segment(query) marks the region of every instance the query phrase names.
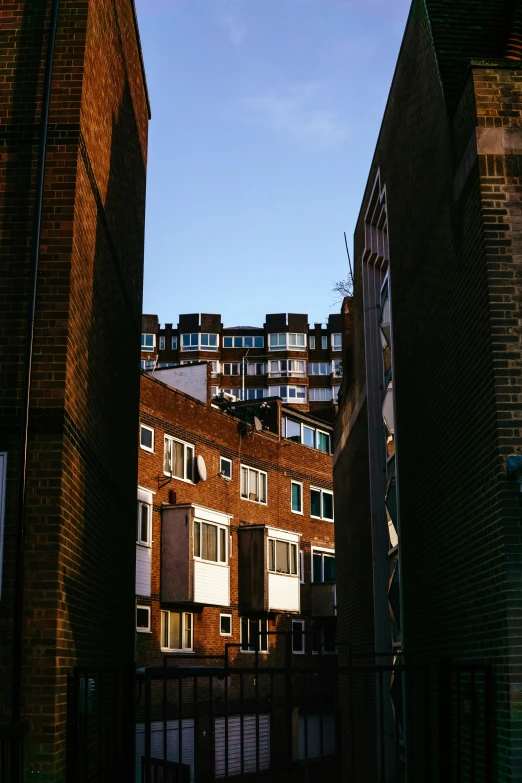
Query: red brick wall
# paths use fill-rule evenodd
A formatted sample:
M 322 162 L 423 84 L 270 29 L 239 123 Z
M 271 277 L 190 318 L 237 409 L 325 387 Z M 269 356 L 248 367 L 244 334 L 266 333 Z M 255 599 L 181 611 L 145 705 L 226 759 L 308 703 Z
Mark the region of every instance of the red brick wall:
M 67 676 L 74 665 L 133 666 L 133 618 L 136 451 L 135 434 L 139 388 L 138 371 L 142 284 L 145 173 L 148 112 L 131 2 L 61 0 L 54 64 L 44 194 L 31 404 L 25 580 L 22 714 L 30 723 L 26 762 L 27 774 L 52 783 L 64 779 Z M 21 379 L 39 117 L 50 3 L 25 1 L 12 3 L 2 11 L 3 36 L 0 46 L 9 90 L 3 92 L 0 171 L 1 207 L 0 264 L 4 281 L 0 326 L 0 359 L 2 366 L 0 449 L 9 452 L 4 587 L 1 604 L 0 650 L 3 718 L 8 719 L 13 587 L 13 543 L 16 520 L 16 480 Z

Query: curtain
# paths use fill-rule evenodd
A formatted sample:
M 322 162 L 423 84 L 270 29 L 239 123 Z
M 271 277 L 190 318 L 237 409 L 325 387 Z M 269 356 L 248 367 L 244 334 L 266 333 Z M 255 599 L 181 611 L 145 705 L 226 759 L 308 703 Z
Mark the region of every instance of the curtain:
M 276 541 L 276 568 L 277 572 L 281 573 L 290 574 L 289 548 L 289 543 L 281 541 Z
M 210 560 L 214 562 L 218 561 L 217 552 L 217 526 L 202 523 L 202 558 L 206 560 Z
M 179 478 L 184 478 L 183 452 L 184 450 L 183 444 L 176 441 L 172 441 L 172 474 Z

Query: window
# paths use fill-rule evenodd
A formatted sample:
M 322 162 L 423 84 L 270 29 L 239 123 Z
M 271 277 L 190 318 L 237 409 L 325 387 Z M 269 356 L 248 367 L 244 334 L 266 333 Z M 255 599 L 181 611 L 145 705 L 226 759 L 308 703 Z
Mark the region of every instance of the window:
M 223 338 L 223 348 L 264 348 L 264 336 L 227 336 Z
M 268 538 L 268 551 L 269 571 L 279 574 L 297 575 L 297 544 L 276 539 Z
M 335 581 L 335 554 L 332 552 L 325 552 L 316 550 L 312 550 L 312 582 L 331 582 Z
M 229 394 L 239 398 L 241 397 L 241 389 L 239 388 L 224 388 L 222 391 L 227 394 Z
M 306 350 L 306 335 L 302 333 L 277 333 L 269 335 L 269 350 Z
M 310 491 L 311 505 L 310 515 L 313 517 L 333 521 L 333 493 L 330 491 L 314 488 L 311 487 Z
M 246 400 L 262 399 L 265 395 L 265 389 L 261 388 L 246 388 Z
M 223 363 L 223 375 L 237 375 L 246 374 L 246 366 L 239 363 Z
M 268 646 L 267 619 L 257 619 L 241 618 L 241 650 L 244 652 L 252 652 L 257 649 L 261 652 L 268 653 Z
M 258 362 L 254 363 L 250 362 L 247 365 L 247 375 L 254 375 L 259 376 L 265 374 L 265 366 L 264 362 Z
M 232 615 L 228 614 L 220 614 L 220 635 L 225 636 L 232 636 Z
M 242 498 L 255 502 L 267 504 L 267 475 L 265 472 L 241 465 L 241 482 L 240 493 Z
M 279 376 L 305 376 L 306 364 L 304 360 L 271 360 L 269 363 L 270 371 L 270 375 Z
M 232 477 L 232 462 L 229 458 L 220 457 L 220 472 L 222 477 L 230 480 Z
M 332 370 L 329 362 L 313 362 L 308 364 L 308 371 L 310 375 L 330 375 Z
M 327 350 L 328 346 L 328 340 L 326 335 L 323 335 L 321 338 L 321 347 L 323 350 Z
M 303 490 L 302 483 L 293 481 L 291 483 L 291 508 L 292 512 L 301 514 L 303 513 L 302 506 L 302 494 Z
M 310 350 L 314 350 L 315 348 L 315 336 L 311 335 L 310 337 L 309 335 L 309 346 Z
M 219 394 L 219 387 L 217 386 L 211 386 L 211 396 L 213 397 L 217 397 Z
M 332 393 L 333 399 L 335 403 L 338 403 L 339 394 L 341 386 L 333 386 L 332 389 Z
M 335 333 L 331 335 L 332 343 L 332 347 L 334 351 L 341 351 L 342 349 L 342 334 L 340 333 Z
M 171 339 L 171 349 L 173 350 L 177 350 L 178 346 L 178 339 L 177 335 L 173 335 Z
M 305 620 L 292 620 L 292 652 L 295 654 L 305 654 L 305 638 L 304 634 L 305 628 Z
M 139 501 L 138 506 L 137 533 L 137 543 L 146 546 L 151 546 L 152 536 L 151 537 L 152 517 L 152 513 L 151 515 L 152 508 L 150 504 Z
M 199 333 L 181 334 L 181 351 L 188 351 L 201 350 L 210 351 L 218 351 L 218 334 Z
M 154 369 L 155 365 L 156 364 L 154 359 L 150 360 L 151 359 L 147 360 L 141 360 L 140 363 L 141 369 L 145 370 L 149 370 Z
M 300 552 L 300 583 L 303 584 L 305 583 L 304 566 L 304 552 L 302 549 Z
M 336 653 L 336 618 L 324 618 L 321 620 L 316 619 L 314 622 L 314 631 L 312 639 L 312 643 L 313 653 Z
M 330 453 L 330 434 L 305 424 L 296 421 L 286 417 L 282 417 L 282 437 L 322 451 L 326 453 Z
M 161 650 L 180 652 L 193 650 L 193 617 L 192 613 L 161 610 Z
M 340 377 L 343 375 L 343 368 L 342 361 L 340 360 L 334 360 L 332 363 L 332 371 L 335 376 Z
M 227 545 L 228 529 L 224 527 L 214 524 L 194 519 L 194 532 L 193 543 L 194 557 L 206 561 L 227 564 Z
M 165 348 L 165 338 L 164 336 L 160 336 L 159 339 L 159 350 L 164 350 Z
M 155 346 L 155 334 L 141 333 L 141 351 L 153 351 Z
M 151 631 L 150 616 L 151 611 L 150 606 L 144 606 L 138 605 L 136 608 L 136 632 L 148 633 Z
M 145 425 L 141 424 L 140 427 L 140 446 L 142 449 L 154 453 L 154 429 L 151 428 Z
M 194 446 L 187 444 L 172 437 L 165 435 L 164 463 L 164 474 L 189 482 L 193 482 L 194 454 Z
M 270 388 L 271 393 L 275 396 L 281 397 L 282 401 L 297 404 L 306 402 L 306 386 L 276 386 Z
M 309 398 L 310 402 L 315 401 L 332 401 L 332 389 L 328 388 L 309 388 Z

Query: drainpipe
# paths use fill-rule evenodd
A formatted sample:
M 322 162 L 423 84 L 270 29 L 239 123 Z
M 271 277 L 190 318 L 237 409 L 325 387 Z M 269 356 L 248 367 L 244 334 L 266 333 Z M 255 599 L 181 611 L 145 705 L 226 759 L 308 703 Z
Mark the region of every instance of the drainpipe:
M 18 504 L 15 561 L 12 688 L 11 719 L 13 723 L 19 722 L 21 713 L 22 651 L 23 633 L 22 615 L 23 605 L 24 571 L 24 545 L 26 514 L 26 495 L 29 415 L 36 301 L 39 260 L 45 162 L 53 64 L 59 5 L 60 0 L 52 0 L 52 4 L 47 46 L 40 124 L 34 208 L 27 316 L 23 377 L 20 436 L 20 459 L 18 477 Z M 21 774 L 21 766 L 15 762 L 13 766 L 13 783 L 17 783 Z

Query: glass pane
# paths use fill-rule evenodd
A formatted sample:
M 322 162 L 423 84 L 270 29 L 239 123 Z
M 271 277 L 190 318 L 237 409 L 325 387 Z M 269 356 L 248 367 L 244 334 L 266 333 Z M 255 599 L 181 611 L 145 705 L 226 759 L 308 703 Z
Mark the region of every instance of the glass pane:
M 322 555 L 317 553 L 313 553 L 312 564 L 312 582 L 323 582 L 322 567 Z
M 327 336 L 322 336 L 321 340 L 322 344 L 322 350 L 327 349 Z
M 321 494 L 319 491 L 311 489 L 310 495 L 311 499 L 311 516 L 321 517 Z
M 193 469 L 194 449 L 190 446 L 186 446 L 186 472 L 185 476 L 188 480 L 192 480 L 193 476 Z
M 149 613 L 148 609 L 138 607 L 136 615 L 136 627 L 138 628 L 149 629 Z
M 317 449 L 318 449 L 324 452 L 329 453 L 329 434 L 317 431 L 316 435 L 317 439 Z
M 315 430 L 307 426 L 303 426 L 303 444 L 311 447 L 315 447 Z
M 173 475 L 179 478 L 184 478 L 184 467 L 183 463 L 184 453 L 184 449 L 183 444 L 176 441 L 171 441 L 172 455 L 172 471 Z
M 288 439 L 300 443 L 301 441 L 301 425 L 297 422 L 287 418 L 286 437 Z
M 208 334 L 209 340 L 209 345 L 212 346 L 217 346 L 217 335 L 215 334 L 210 334 L 209 336 Z
M 201 550 L 203 559 L 215 562 L 218 560 L 217 553 L 217 527 L 206 523 L 202 523 L 201 540 Z
M 220 546 L 219 552 L 219 556 L 220 562 L 226 562 L 226 530 L 223 528 L 219 528 Z
M 259 649 L 262 651 L 268 651 L 267 620 L 260 620 L 259 623 L 260 627 L 259 644 Z
M 244 336 L 244 347 L 246 348 L 253 347 L 253 337 Z
M 269 337 L 269 343 L 271 347 L 273 346 L 277 346 L 278 344 L 278 339 L 279 335 L 275 334 L 270 334 Z
M 254 347 L 261 347 L 261 349 L 264 345 L 264 338 L 262 337 L 255 337 L 254 340 Z
M 141 445 L 147 448 L 152 449 L 152 438 L 153 434 L 151 430 L 147 428 L 143 427 L 141 429 Z
M 149 543 L 149 506 L 145 504 L 141 504 L 141 510 L 140 541 L 143 543 Z
M 300 653 L 304 652 L 304 640 L 303 629 L 301 621 L 292 621 L 292 648 L 293 652 Z
M 253 470 L 249 470 L 249 494 L 255 496 L 251 499 L 258 499 L 258 476 L 257 472 Z
M 184 615 L 185 623 L 185 646 L 184 644 L 185 649 L 192 649 L 192 614 L 187 613 Z
M 264 366 L 262 363 L 258 363 L 257 365 L 256 363 L 256 375 L 263 375 L 264 373 Z
M 228 478 L 231 478 L 231 463 L 229 460 L 221 458 L 221 462 L 220 469 L 222 474 Z
M 269 538 L 269 571 L 275 572 L 276 569 L 275 564 L 275 541 Z
M 302 512 L 301 501 L 301 485 L 296 483 L 292 482 L 291 489 L 291 507 L 293 511 L 298 512 Z
M 289 546 L 288 542 L 276 541 L 276 572 L 279 573 L 290 574 Z
M 247 650 L 249 649 L 249 622 L 247 618 L 241 618 L 241 645 L 242 649 Z
M 240 337 L 234 337 L 234 347 L 242 347 L 242 338 Z
M 162 637 L 161 646 L 168 649 L 169 643 L 169 611 L 161 611 L 162 625 Z
M 333 519 L 333 496 L 329 493 L 323 492 L 323 517 L 326 519 Z
M 246 497 L 248 496 L 248 469 L 241 467 L 241 496 Z
M 335 621 L 331 622 L 325 621 L 325 624 L 323 628 L 323 652 L 335 652 L 336 629 L 335 625 Z
M 303 334 L 298 334 L 296 335 L 297 339 L 297 345 L 303 347 L 305 346 L 305 335 Z
M 220 615 L 220 630 L 221 634 L 227 634 L 225 635 L 231 634 L 231 617 L 228 615 Z
M 169 612 L 170 619 L 169 648 L 172 649 L 182 649 L 181 623 L 181 613 L 175 612 Z
M 297 546 L 294 544 L 290 544 L 289 548 L 290 550 L 290 566 L 291 574 L 297 575 Z
M 310 336 L 309 339 L 309 346 L 311 350 L 314 350 L 315 348 L 315 336 Z
M 208 346 L 209 342 L 209 335 L 207 334 L 201 334 L 201 345 L 204 346 Z
M 190 345 L 190 335 L 186 334 L 183 334 L 182 337 L 182 344 L 184 347 Z
M 335 581 L 335 557 L 327 555 L 324 555 L 324 581 Z
M 164 444 L 164 471 L 170 474 L 171 470 L 171 466 L 172 460 L 171 456 L 172 446 L 172 442 L 166 438 Z
M 266 475 L 260 473 L 259 478 L 259 501 L 265 503 L 266 501 Z
M 232 337 L 224 337 L 223 340 L 223 347 L 227 348 L 231 348 L 233 345 Z
M 193 541 L 194 557 L 201 557 L 201 536 L 200 523 L 195 520 L 194 523 L 194 532 Z

